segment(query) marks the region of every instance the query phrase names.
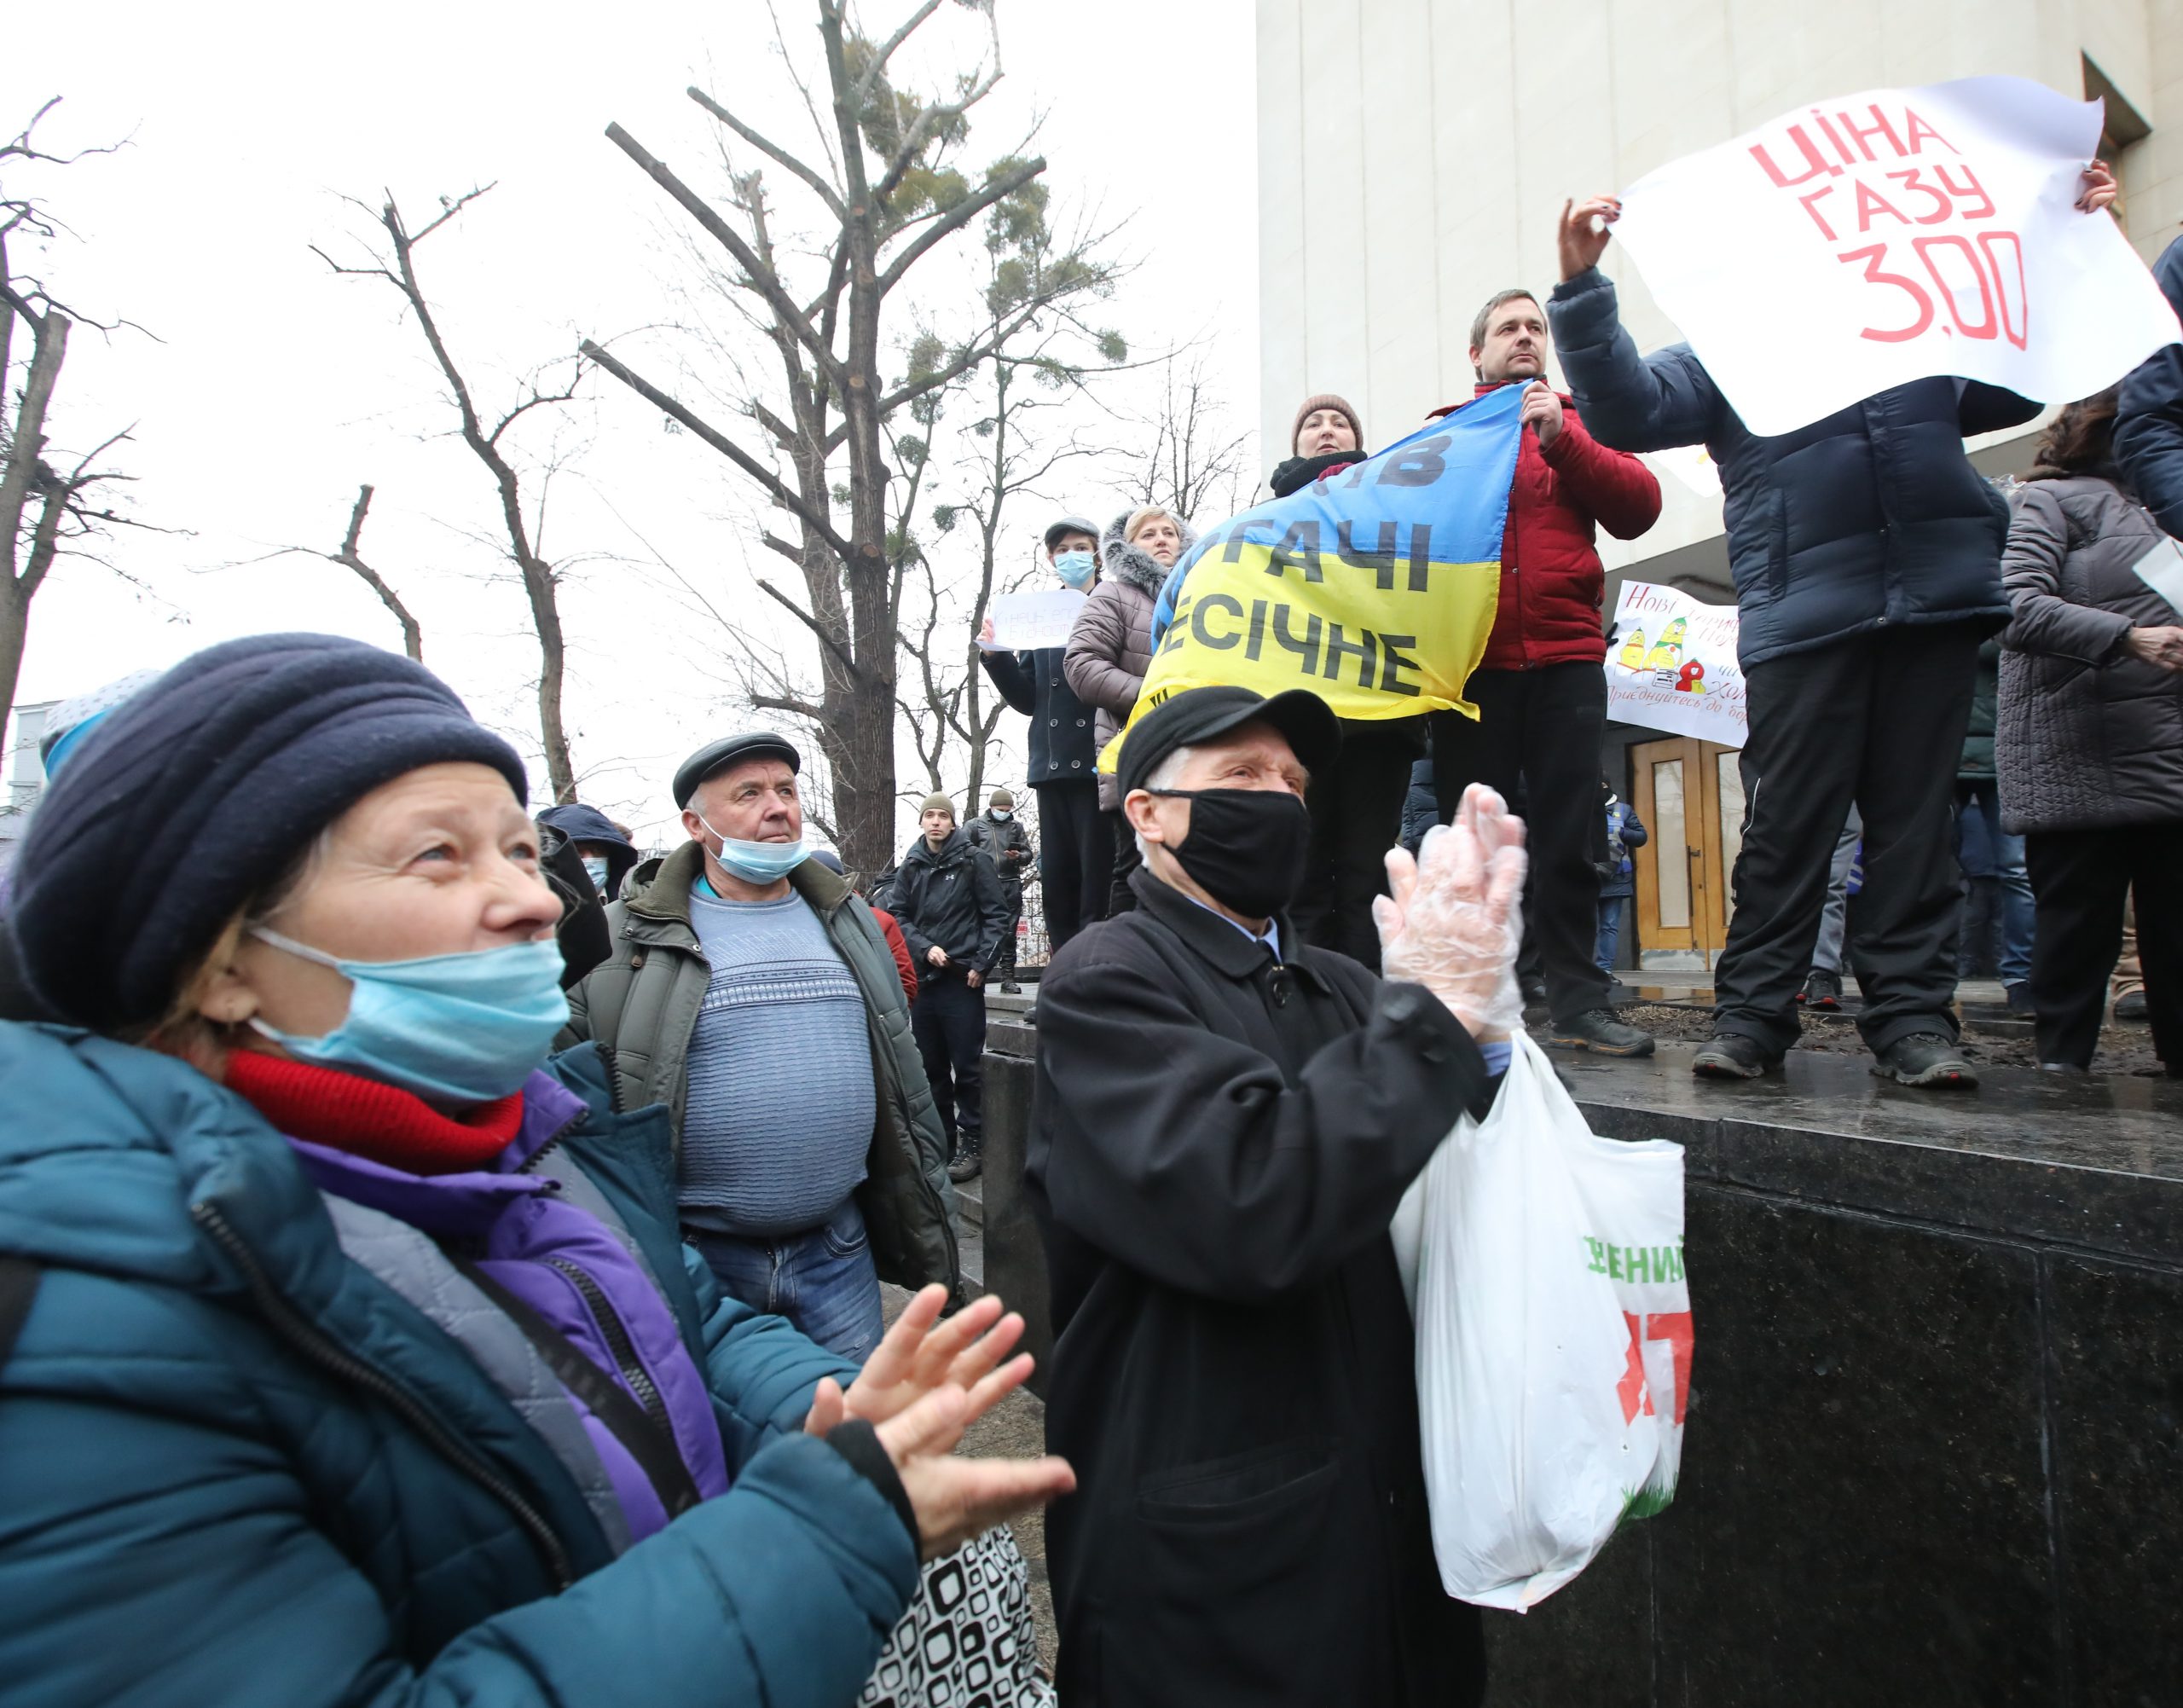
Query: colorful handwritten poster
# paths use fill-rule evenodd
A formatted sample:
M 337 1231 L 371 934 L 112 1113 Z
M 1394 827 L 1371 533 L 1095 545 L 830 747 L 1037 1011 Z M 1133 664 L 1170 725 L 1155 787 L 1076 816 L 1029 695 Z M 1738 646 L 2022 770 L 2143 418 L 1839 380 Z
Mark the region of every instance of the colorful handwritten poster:
M 1737 658 L 1740 615 L 1736 606 L 1705 605 L 1671 588 L 1634 581 L 1623 583 L 1606 662 L 1609 719 L 1740 749 L 1748 738 L 1745 682 Z

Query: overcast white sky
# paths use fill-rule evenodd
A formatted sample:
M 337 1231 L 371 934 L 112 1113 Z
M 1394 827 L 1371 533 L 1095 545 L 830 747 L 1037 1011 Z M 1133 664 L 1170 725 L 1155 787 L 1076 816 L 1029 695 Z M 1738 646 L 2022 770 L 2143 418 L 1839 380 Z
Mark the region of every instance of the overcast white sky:
M 310 245 L 341 253 L 373 229 L 344 194 L 378 205 L 386 187 L 420 225 L 443 194 L 499 183 L 419 255 L 446 332 L 485 402 L 510 395 L 517 374 L 592 336 L 641 327 L 672 315 L 682 218 L 600 133 L 614 119 L 702 188 L 717 190 L 711 123 L 681 93 L 692 81 L 806 143 L 762 0 L 660 3 L 625 13 L 545 0 L 520 8 L 389 0 L 360 12 L 235 3 L 186 7 L 119 0 L 87 27 L 20 38 L 0 69 L 0 124 L 11 133 L 48 96 L 67 97 L 38 139 L 55 151 L 133 136 L 123 153 L 9 180 L 44 195 L 72 230 L 41 263 L 57 294 L 97 317 L 128 316 L 159 337 L 78 328 L 56 397 L 55 449 L 83 449 L 134 421 L 132 512 L 184 534 L 119 533 L 110 554 L 138 587 L 91 563 L 63 563 L 36 601 L 19 701 L 55 699 L 236 634 L 287 628 L 340 632 L 398 647 L 393 620 L 348 572 L 310 556 L 235 568 L 278 545 L 337 546 L 360 481 L 378 487 L 364 550 L 422 620 L 426 659 L 486 718 L 535 752 L 530 693 L 536 658 L 513 582 L 493 582 L 494 491 L 459 440 L 415 329 L 384 284 L 331 276 Z M 1140 261 L 1112 316 L 1138 349 L 1202 335 L 1238 431 L 1257 420 L 1254 14 L 1248 0 L 1109 0 L 1098 8 L 998 0 L 1006 80 L 976 117 L 966 165 L 1007 150 L 1037 114 L 1057 207 L 1125 221 L 1119 247 Z M 663 781 L 675 759 L 716 730 L 739 726 L 716 641 L 672 601 L 657 574 L 605 561 L 575 571 L 563 600 L 573 646 L 567 703 L 584 796 L 641 829 L 666 829 Z M 750 607 L 749 503 L 720 458 L 601 375 L 560 425 L 532 416 L 534 448 L 560 433 L 582 453 L 556 495 L 543 546 L 548 558 L 663 556 L 733 605 Z M 929 65 L 977 51 L 983 26 L 953 5 L 934 19 Z M 891 30 L 911 0 L 864 0 L 867 31 Z M 792 38 L 809 30 L 810 0 L 774 0 Z M 664 382 L 673 362 L 642 336 L 630 344 Z M 1027 548 L 1045 518 L 1029 507 L 1016 519 Z M 1100 515 L 1096 489 L 1057 495 Z

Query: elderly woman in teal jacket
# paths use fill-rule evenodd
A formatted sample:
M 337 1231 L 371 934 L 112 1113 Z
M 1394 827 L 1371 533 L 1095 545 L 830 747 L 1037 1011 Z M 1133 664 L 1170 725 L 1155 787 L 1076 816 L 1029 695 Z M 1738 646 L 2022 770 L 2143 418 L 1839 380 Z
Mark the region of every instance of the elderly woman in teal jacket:
M 78 1027 L 0 1026 L 0 1670 L 11 1703 L 850 1703 L 917 1584 L 917 1561 L 1070 1486 L 1065 1465 L 951 1458 L 964 1423 L 1023 1378 L 1019 1321 L 984 1300 L 941 1326 L 941 1288 L 921 1294 L 862 1372 L 721 1296 L 678 1241 L 663 1111 L 618 1112 L 595 1050 L 545 1059 L 566 1009 L 519 759 L 420 665 L 353 642 L 280 634 L 215 646 L 178 666 L 96 731 L 43 802 L 16 870 L 11 921 L 39 996 Z

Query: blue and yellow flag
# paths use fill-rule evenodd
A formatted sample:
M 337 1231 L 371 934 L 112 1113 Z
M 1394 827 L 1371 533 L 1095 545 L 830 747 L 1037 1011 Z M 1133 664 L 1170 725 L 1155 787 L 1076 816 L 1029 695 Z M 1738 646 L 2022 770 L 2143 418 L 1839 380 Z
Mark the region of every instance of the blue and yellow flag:
M 1315 692 L 1343 719 L 1383 720 L 1449 709 L 1477 716 L 1461 690 L 1481 658 L 1497 607 L 1503 534 L 1520 436 L 1521 385 L 1503 386 L 1333 477 L 1243 512 L 1203 536 L 1169 580 L 1175 609 L 1161 634 L 1130 723 L 1100 755 L 1098 769 L 1112 773 L 1130 726 L 1175 692 L 1210 685 L 1242 685 L 1267 696 L 1300 686 Z

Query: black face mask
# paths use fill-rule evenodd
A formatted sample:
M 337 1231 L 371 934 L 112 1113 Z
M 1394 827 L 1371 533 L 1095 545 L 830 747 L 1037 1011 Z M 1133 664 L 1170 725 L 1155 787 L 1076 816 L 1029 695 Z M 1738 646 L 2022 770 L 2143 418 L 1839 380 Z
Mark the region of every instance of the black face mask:
M 1310 840 L 1310 817 L 1302 800 L 1284 790 L 1151 790 L 1150 794 L 1193 801 L 1188 837 L 1169 848 L 1180 866 L 1214 899 L 1248 918 L 1263 918 L 1281 912 L 1294 898 L 1301 883 Z

